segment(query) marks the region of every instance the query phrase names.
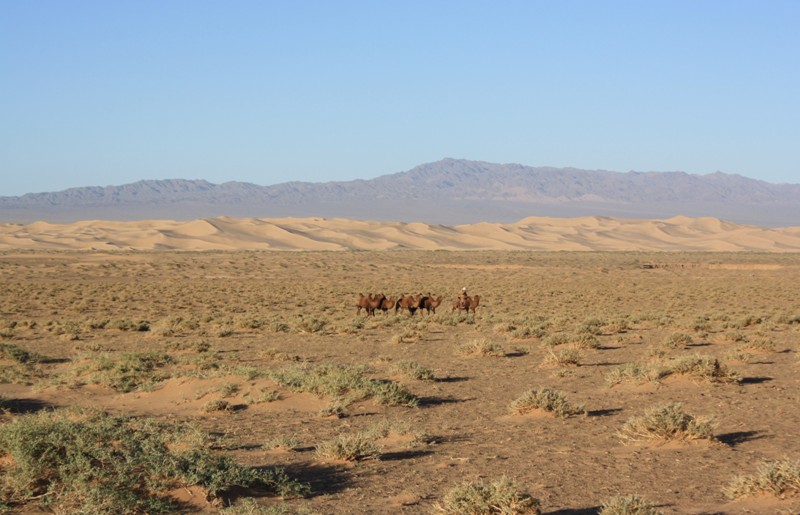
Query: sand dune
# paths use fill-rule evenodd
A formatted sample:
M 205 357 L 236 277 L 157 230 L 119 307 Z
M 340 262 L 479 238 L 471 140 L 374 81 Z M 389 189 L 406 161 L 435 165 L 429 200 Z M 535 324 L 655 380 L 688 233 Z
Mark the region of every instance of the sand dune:
M 27 224 L 0 224 L 0 250 L 18 249 L 61 250 L 387 250 L 414 249 L 441 250 L 478 250 L 613 251 L 628 250 L 651 251 L 749 251 L 800 252 L 800 227 L 773 229 L 732 223 L 713 218 L 691 218 L 680 216 L 662 220 L 622 219 L 603 217 L 563 218 L 529 217 L 512 224 L 484 223 L 454 226 L 316 218 L 236 218 L 224 217 L 186 221 L 153 220 L 124 222 L 94 220 L 65 224 L 38 222 Z

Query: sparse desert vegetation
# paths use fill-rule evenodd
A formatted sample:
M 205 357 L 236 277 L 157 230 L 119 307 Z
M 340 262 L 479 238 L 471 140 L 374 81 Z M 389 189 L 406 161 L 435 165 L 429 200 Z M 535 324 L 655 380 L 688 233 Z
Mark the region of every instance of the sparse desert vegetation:
M 792 254 L 744 253 L 518 252 L 487 251 L 287 252 L 248 251 L 158 252 L 7 251 L 0 253 L 0 495 L 0 512 L 148 513 L 665 513 L 800 512 L 796 461 L 777 459 L 797 448 L 800 321 L 796 284 L 800 284 L 800 261 Z M 420 292 L 443 298 L 437 312 L 376 309 L 373 317 L 354 308 L 361 294 L 397 299 Z M 477 311 L 451 309 L 462 286 L 481 297 Z M 557 416 L 522 416 L 537 409 Z

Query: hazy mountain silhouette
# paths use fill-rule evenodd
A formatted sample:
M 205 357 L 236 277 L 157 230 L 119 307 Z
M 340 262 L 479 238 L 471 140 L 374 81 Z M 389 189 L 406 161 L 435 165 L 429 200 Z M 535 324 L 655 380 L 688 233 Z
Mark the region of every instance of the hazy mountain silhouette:
M 308 216 L 455 224 L 483 221 L 512 222 L 528 216 L 566 217 L 596 215 L 632 218 L 664 218 L 678 215 L 715 217 L 737 222 L 769 226 L 800 225 L 800 184 L 775 184 L 720 172 L 707 175 L 697 175 L 680 172 L 616 172 L 501 164 L 452 159 L 419 165 L 409 171 L 380 176 L 374 179 L 319 183 L 291 182 L 268 186 L 239 182 L 213 184 L 203 180 L 147 180 L 119 186 L 73 188 L 57 192 L 32 193 L 16 197 L 0 197 L 0 221 L 18 223 L 37 221 L 64 222 L 88 219 L 126 220 L 163 218 L 181 220 L 219 216 L 258 217 Z

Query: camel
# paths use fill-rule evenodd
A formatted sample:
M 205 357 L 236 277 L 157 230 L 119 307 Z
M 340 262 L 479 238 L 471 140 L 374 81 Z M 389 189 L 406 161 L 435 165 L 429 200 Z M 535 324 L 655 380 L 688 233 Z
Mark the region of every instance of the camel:
M 389 309 L 395 306 L 396 298 L 394 296 L 387 298 L 385 297 L 378 308 L 385 314 L 387 314 Z
M 430 293 L 420 301 L 420 308 L 425 309 L 429 315 L 431 312 L 436 313 L 436 309 L 441 303 L 443 299 L 441 295 L 436 298 L 434 298 Z
M 420 302 L 423 297 L 421 293 L 416 296 L 412 296 L 403 294 L 395 303 L 395 311 L 396 315 L 400 309 L 407 309 L 412 317 L 420 306 Z
M 469 296 L 459 297 L 456 301 L 452 309 L 454 311 L 457 309 L 466 311 L 468 314 L 471 309 L 474 315 L 475 310 L 478 306 L 480 301 L 480 296 L 475 295 L 471 297 Z
M 367 295 L 360 294 L 356 304 L 357 311 L 357 315 L 360 315 L 361 310 L 365 309 L 367 316 L 374 316 L 375 309 L 380 307 L 386 297 L 382 294 L 376 294 L 374 297 L 371 293 Z

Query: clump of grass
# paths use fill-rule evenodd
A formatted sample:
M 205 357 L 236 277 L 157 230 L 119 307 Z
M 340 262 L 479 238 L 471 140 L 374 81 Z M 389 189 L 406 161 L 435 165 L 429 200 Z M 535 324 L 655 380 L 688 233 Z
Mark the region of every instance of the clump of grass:
M 170 318 L 159 320 L 152 324 L 150 330 L 151 334 L 164 337 L 170 337 L 179 335 L 183 332 L 182 327 L 183 317 L 170 317 Z
M 291 362 L 299 362 L 304 360 L 301 356 L 292 354 L 276 349 L 264 349 L 258 353 L 259 357 L 266 360 L 278 361 Z
M 424 331 L 419 328 L 410 327 L 406 327 L 399 333 L 395 334 L 391 337 L 390 341 L 395 344 L 416 342 L 417 341 L 424 337 Z
M 564 333 L 558 333 L 550 335 L 544 342 L 548 346 L 552 347 L 569 343 L 569 336 Z
M 759 316 L 753 315 L 748 315 L 731 324 L 731 326 L 740 329 L 749 327 L 763 323 L 763 318 Z
M 317 415 L 321 417 L 331 417 L 340 418 L 344 417 L 348 406 L 352 403 L 352 400 L 346 399 L 335 399 L 318 411 Z
M 285 321 L 281 320 L 271 320 L 268 325 L 269 330 L 274 333 L 286 333 L 290 332 L 290 327 Z
M 670 334 L 664 341 L 664 345 L 668 347 L 674 348 L 685 347 L 693 343 L 693 338 L 690 334 L 679 332 Z
M 602 332 L 609 334 L 618 334 L 625 333 L 631 329 L 631 325 L 629 320 L 625 318 L 620 317 L 612 319 L 602 328 Z
M 577 329 L 578 334 L 585 334 L 597 336 L 602 334 L 605 323 L 598 318 L 592 318 L 585 320 Z
M 506 354 L 502 346 L 485 338 L 480 338 L 460 344 L 456 350 L 458 355 L 469 357 L 485 356 L 498 357 L 506 356 Z
M 635 363 L 627 363 L 616 366 L 609 371 L 605 378 L 606 386 L 611 387 L 626 382 L 634 381 L 639 383 L 654 382 L 659 380 L 667 375 L 667 371 L 657 363 L 652 362 L 643 364 Z
M 13 339 L 15 335 L 15 329 L 18 325 L 16 321 L 0 320 L 0 338 L 5 339 Z
M 316 459 L 325 460 L 360 461 L 367 459 L 378 459 L 380 456 L 380 450 L 375 442 L 375 438 L 364 432 L 350 434 L 342 434 L 330 440 L 324 441 L 317 446 L 315 452 Z
M 289 451 L 293 451 L 299 448 L 300 444 L 299 439 L 294 435 L 289 436 L 279 436 L 271 439 L 267 441 L 264 445 L 265 448 L 270 449 L 284 449 Z
M 735 383 L 741 380 L 740 376 L 735 372 L 731 370 L 717 359 L 709 356 L 696 355 L 676 359 L 669 361 L 658 360 L 645 363 L 627 363 L 614 367 L 606 376 L 606 385 L 611 387 L 624 382 L 634 381 L 639 383 L 656 382 L 668 376 L 680 374 L 714 383 Z
M 371 398 L 380 404 L 416 406 L 419 400 L 406 389 L 404 385 L 391 381 L 380 381 L 367 377 L 368 367 L 337 364 L 324 364 L 316 366 L 291 366 L 271 373 L 272 377 L 278 384 L 289 387 L 297 391 L 303 391 L 336 399 L 347 396 L 354 400 Z
M 733 350 L 726 355 L 727 359 L 733 361 L 738 361 L 744 363 L 749 363 L 752 358 L 753 358 L 753 354 L 740 347 Z
M 629 334 L 627 335 L 621 335 L 617 337 L 616 342 L 623 344 L 634 344 L 632 345 L 641 344 L 645 341 L 641 334 Z
M 375 440 L 386 438 L 393 434 L 400 436 L 408 435 L 412 437 L 408 443 L 410 447 L 421 445 L 427 445 L 435 442 L 435 438 L 431 437 L 425 430 L 416 430 L 411 423 L 403 422 L 392 422 L 384 420 L 368 426 L 363 432 L 364 435 Z
M 583 358 L 582 352 L 575 348 L 565 348 L 561 349 L 550 349 L 543 359 L 542 364 L 543 367 L 554 367 L 579 366 Z
M 595 335 L 588 333 L 580 333 L 573 338 L 573 342 L 575 346 L 579 348 L 590 349 L 597 349 L 601 347 L 599 340 L 597 339 Z
M 231 336 L 235 333 L 233 324 L 223 324 L 216 327 L 214 333 L 216 337 L 222 338 Z
M 203 407 L 203 411 L 209 413 L 220 411 L 226 411 L 229 409 L 230 405 L 228 401 L 223 399 L 215 399 L 207 402 Z
M 738 330 L 729 331 L 724 334 L 725 341 L 737 343 L 746 342 L 747 338 L 742 332 Z
M 88 376 L 89 382 L 106 386 L 120 392 L 128 392 L 138 389 L 150 387 L 168 378 L 170 374 L 163 370 L 166 365 L 173 364 L 174 360 L 169 355 L 153 351 L 154 352 L 128 353 L 113 356 L 105 355 L 94 356 L 86 363 L 80 365 L 73 371 L 77 377 Z
M 509 409 L 512 414 L 525 414 L 537 409 L 543 410 L 554 414 L 559 417 L 567 417 L 572 415 L 583 414 L 586 412 L 584 404 L 574 406 L 568 402 L 564 393 L 547 387 L 542 387 L 529 390 L 510 403 Z
M 9 359 L 21 364 L 26 364 L 39 363 L 45 358 L 37 353 L 27 351 L 16 345 L 12 344 L 0 343 L 0 359 Z
M 458 515 L 484 515 L 499 514 L 503 515 L 522 514 L 540 514 L 540 502 L 536 499 L 527 494 L 519 492 L 514 481 L 504 476 L 490 482 L 479 481 L 465 482 L 455 486 L 445 495 L 441 503 L 435 507 L 439 513 Z
M 327 324 L 327 321 L 314 317 L 301 317 L 297 322 L 295 326 L 296 333 L 322 333 Z
M 417 380 L 430 381 L 434 379 L 434 375 L 432 370 L 417 363 L 417 362 L 409 360 L 402 360 L 397 362 L 396 362 L 389 368 L 389 372 L 395 374 Z
M 696 318 L 692 325 L 692 329 L 697 333 L 707 333 L 711 329 L 711 325 L 709 317 L 705 316 L 701 316 Z
M 244 316 L 240 317 L 237 317 L 236 322 L 237 326 L 243 329 L 258 329 L 262 327 L 266 323 L 262 319 L 251 316 Z
M 519 339 L 541 338 L 546 337 L 547 333 L 543 326 L 532 326 L 526 324 L 511 331 L 512 338 Z
M 0 383 L 31 384 L 40 379 L 45 375 L 38 364 L 46 358 L 38 354 L 27 351 L 16 345 L 3 343 L 0 343 L 0 360 L 4 360 L 8 362 L 0 364 Z
M 261 387 L 260 390 L 260 395 L 252 399 L 251 403 L 255 404 L 273 402 L 281 398 L 280 393 L 276 390 Z
M 680 358 L 672 361 L 667 364 L 667 371 L 671 374 L 681 374 L 705 380 L 714 383 L 736 383 L 741 381 L 741 377 L 735 372 L 729 369 L 717 359 L 707 356 L 695 355 L 695 356 Z
M 126 331 L 145 332 L 150 330 L 150 322 L 145 320 L 134 321 L 127 319 L 118 319 L 120 320 L 115 320 L 110 323 L 110 326 L 117 329 L 122 331 Z
M 474 317 L 466 314 L 461 311 L 454 312 L 437 314 L 435 319 L 440 325 L 451 326 L 456 326 L 461 323 L 471 324 L 475 324 Z
M 653 503 L 635 493 L 630 495 L 616 496 L 603 503 L 600 513 L 600 515 L 660 515 L 661 513 L 654 507 Z
M 800 493 L 800 460 L 792 460 L 786 458 L 778 461 L 767 461 L 760 464 L 756 474 L 747 476 L 737 476 L 722 490 L 728 498 L 734 499 L 749 495 L 764 493 L 780 496 L 789 493 Z
M 224 515 L 294 515 L 299 512 L 293 511 L 284 504 L 280 504 L 273 506 L 265 506 L 259 505 L 257 499 L 250 497 L 244 497 L 236 500 L 234 504 L 221 508 L 218 512 Z
M 776 345 L 773 339 L 768 337 L 760 336 L 762 337 L 756 337 L 749 341 L 742 344 L 739 348 L 760 352 L 771 353 L 776 352 Z
M 164 513 L 176 511 L 177 505 L 164 493 L 178 487 L 201 486 L 209 497 L 217 497 L 234 486 L 259 489 L 284 496 L 304 495 L 309 489 L 291 479 L 280 469 L 258 469 L 242 466 L 225 457 L 210 453 L 207 439 L 188 426 L 168 424 L 135 417 L 116 417 L 94 410 L 56 410 L 21 416 L 0 427 L 0 453 L 10 457 L 1 480 L 6 503 L 16 509 L 35 508 L 62 513 Z
M 643 416 L 632 417 L 625 422 L 618 434 L 625 442 L 655 440 L 677 440 L 682 441 L 699 440 L 701 439 L 714 441 L 713 430 L 716 424 L 710 419 L 697 418 L 684 412 L 681 403 L 673 403 L 646 410 Z
M 218 386 L 218 390 L 223 397 L 229 397 L 234 395 L 240 391 L 241 387 L 238 383 L 224 383 Z
M 493 331 L 496 333 L 509 333 L 517 329 L 517 328 L 513 323 L 509 322 L 501 322 L 493 325 Z

